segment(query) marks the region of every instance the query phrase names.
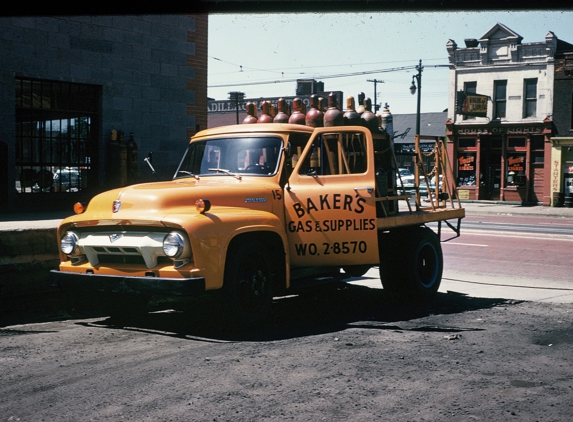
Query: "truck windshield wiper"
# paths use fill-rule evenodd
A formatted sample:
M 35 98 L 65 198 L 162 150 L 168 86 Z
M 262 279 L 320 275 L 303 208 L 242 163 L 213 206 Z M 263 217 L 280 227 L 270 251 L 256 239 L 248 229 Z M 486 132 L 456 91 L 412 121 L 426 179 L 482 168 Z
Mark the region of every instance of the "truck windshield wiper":
M 230 170 L 219 168 L 208 168 L 209 171 L 221 172 L 234 177 L 238 179 L 238 180 L 242 180 L 242 176 L 239 175 L 230 171 Z
M 199 180 L 199 176 L 192 173 L 188 171 L 182 170 L 180 170 L 177 172 L 177 177 L 181 177 L 179 176 L 178 176 L 180 173 L 185 175 L 188 176 L 195 178 L 197 180 Z

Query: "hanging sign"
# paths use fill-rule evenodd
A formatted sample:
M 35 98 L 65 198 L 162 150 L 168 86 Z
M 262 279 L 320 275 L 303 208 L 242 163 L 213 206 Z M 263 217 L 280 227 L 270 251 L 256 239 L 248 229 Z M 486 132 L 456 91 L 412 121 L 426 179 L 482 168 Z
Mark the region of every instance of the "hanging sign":
M 478 94 L 472 93 L 467 93 L 463 91 L 458 91 L 456 98 L 456 113 L 461 114 L 465 116 L 487 117 L 487 106 L 489 97 L 485 95 Z

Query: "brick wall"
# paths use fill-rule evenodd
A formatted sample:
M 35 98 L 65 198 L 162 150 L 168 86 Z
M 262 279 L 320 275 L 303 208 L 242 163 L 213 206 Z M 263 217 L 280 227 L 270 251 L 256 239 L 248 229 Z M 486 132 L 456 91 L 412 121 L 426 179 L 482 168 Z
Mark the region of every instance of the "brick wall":
M 187 79 L 187 90 L 194 93 L 193 101 L 188 103 L 186 111 L 188 115 L 195 116 L 195 127 L 188 127 L 187 134 L 188 139 L 199 130 L 207 129 L 207 67 L 208 41 L 207 37 L 208 31 L 208 15 L 203 14 L 189 16 L 196 21 L 195 29 L 187 31 L 187 42 L 194 44 L 194 54 L 187 54 L 187 66 L 195 70 L 193 76 Z
M 143 181 L 152 176 L 143 159 L 149 152 L 153 152 L 154 164 L 158 174 L 164 179 L 172 176 L 189 139 L 198 125 L 201 130 L 207 127 L 207 31 L 208 15 L 178 15 L 51 16 L 0 17 L 0 151 L 8 151 L 0 162 L 9 169 L 8 176 L 0 175 L 0 211 L 14 207 L 18 199 L 14 187 L 15 177 L 15 126 L 14 77 L 21 77 L 91 84 L 102 86 L 100 141 L 98 148 L 99 168 L 96 184 L 103 190 L 105 186 L 108 146 L 111 130 L 124 130 L 127 139 L 132 132 L 139 149 L 139 173 Z M 36 208 L 48 195 L 34 198 L 33 204 Z

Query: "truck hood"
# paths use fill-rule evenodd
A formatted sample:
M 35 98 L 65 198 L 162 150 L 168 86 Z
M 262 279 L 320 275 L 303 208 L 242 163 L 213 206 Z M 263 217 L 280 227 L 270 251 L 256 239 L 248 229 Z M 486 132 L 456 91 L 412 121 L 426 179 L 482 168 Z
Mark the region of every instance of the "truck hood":
M 209 178 L 205 177 L 200 180 L 188 179 L 173 181 L 140 184 L 105 192 L 94 197 L 83 214 L 70 217 L 69 221 L 81 225 L 163 225 L 163 221 L 171 215 L 179 215 L 183 214 L 194 215 L 198 213 L 195 206 L 198 199 L 208 199 L 211 204 L 211 213 L 216 213 L 220 207 L 232 207 L 272 212 L 273 205 L 272 192 L 279 188 L 274 181 L 262 178 L 237 180 L 230 177 L 217 177 Z

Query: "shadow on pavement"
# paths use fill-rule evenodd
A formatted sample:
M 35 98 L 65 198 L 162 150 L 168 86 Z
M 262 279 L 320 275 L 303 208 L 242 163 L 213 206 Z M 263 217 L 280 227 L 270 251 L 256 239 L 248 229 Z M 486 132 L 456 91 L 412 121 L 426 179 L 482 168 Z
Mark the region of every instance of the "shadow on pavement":
M 150 303 L 150 311 L 130 314 L 120 318 L 110 316 L 106 301 L 98 300 L 92 295 L 80 299 L 67 293 L 55 293 L 43 298 L 33 297 L 21 298 L 3 306 L 0 315 L 0 326 L 64 320 L 88 320 L 77 323 L 104 328 L 138 330 L 158 335 L 165 335 L 202 341 L 270 341 L 338 332 L 352 327 L 382 330 L 397 329 L 397 322 L 415 320 L 433 315 L 463 313 L 467 311 L 491 308 L 501 304 L 516 303 L 505 299 L 475 298 L 464 295 L 449 293 L 439 293 L 432 301 L 425 303 L 398 301 L 389 297 L 383 290 L 341 283 L 308 290 L 298 295 L 288 296 L 275 299 L 268 319 L 257 329 L 246 331 L 229 330 L 217 301 L 213 298 L 167 303 Z M 438 327 L 425 327 L 419 329 L 431 331 L 463 332 L 465 328 Z

